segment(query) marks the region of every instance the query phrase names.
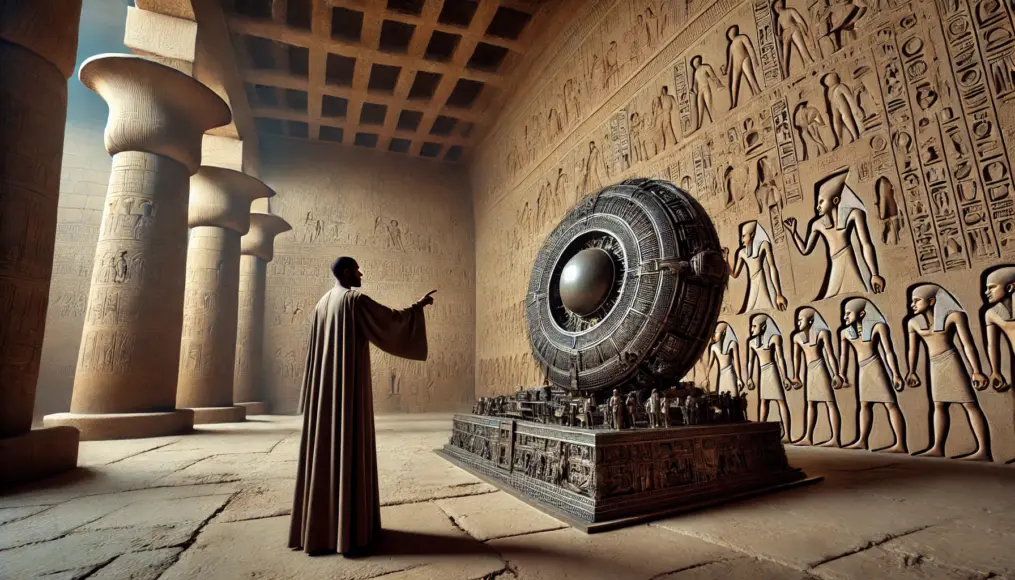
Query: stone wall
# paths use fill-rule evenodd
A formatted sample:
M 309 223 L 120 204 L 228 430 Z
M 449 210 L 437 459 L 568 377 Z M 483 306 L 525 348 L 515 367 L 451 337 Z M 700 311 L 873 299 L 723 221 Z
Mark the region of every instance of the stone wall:
M 639 175 L 667 179 L 690 191 L 712 215 L 737 276 L 729 286 L 722 316 L 731 326 L 746 371 L 750 317 L 767 313 L 783 335 L 783 357 L 792 366 L 794 325 L 800 308 L 813 307 L 831 330 L 829 342 L 837 362 L 847 341 L 840 341 L 845 302 L 854 296 L 868 299 L 867 326 L 882 314 L 890 329 L 877 356 L 896 360 L 903 379 L 912 371 L 920 382 L 896 395 L 908 428 L 906 438 L 910 453 L 929 447 L 934 401 L 968 401 L 945 407 L 952 420 L 945 453 L 956 456 L 976 449 L 967 412 L 986 414 L 995 462 L 1014 457 L 1013 394 L 988 388 L 968 397 L 972 380 L 948 361 L 938 357 L 931 372 L 919 322 L 910 322 L 911 289 L 920 283 L 938 283 L 936 310 L 950 315 L 924 333 L 938 352 L 952 344 L 989 377 L 988 346 L 995 345 L 1000 374 L 1012 381 L 1011 343 L 986 331 L 986 315 L 1011 327 L 1011 294 L 989 313 L 983 307 L 984 273 L 1001 264 L 1015 264 L 1015 222 L 1010 161 L 1015 104 L 1015 30 L 1011 6 L 979 0 L 933 1 L 787 0 L 788 7 L 769 1 L 605 0 L 588 2 L 546 51 L 474 158 L 471 175 L 477 236 L 477 396 L 508 392 L 540 381 L 525 334 L 523 303 L 533 257 L 546 235 L 577 200 L 602 186 Z M 849 346 L 848 388 L 833 393 L 843 419 L 842 442 L 853 442 L 858 430 L 857 359 Z M 794 440 L 803 436 L 807 388 L 787 391 Z M 883 404 L 874 404 L 873 449 L 893 441 Z M 817 441 L 830 437 L 824 405 L 818 405 Z M 689 378 L 705 380 L 708 362 L 705 358 Z M 752 418 L 757 417 L 758 389 L 750 392 Z M 919 348 L 918 361 L 911 368 L 906 352 Z M 719 365 L 711 365 L 711 382 L 715 383 Z
M 335 257 L 350 255 L 359 261 L 364 278 L 362 291 L 391 307 L 405 307 L 432 289 L 438 289 L 435 306 L 427 313 L 430 359 L 425 363 L 396 359 L 372 348 L 374 398 L 375 410 L 419 412 L 467 408 L 473 399 L 474 338 L 474 236 L 468 185 L 463 167 L 324 143 L 277 138 L 261 140 L 261 178 L 278 192 L 270 207 L 292 225 L 294 230 L 276 237 L 274 260 L 268 264 L 266 322 L 266 375 L 272 413 L 295 411 L 314 307 L 321 296 L 336 283 L 329 269 Z

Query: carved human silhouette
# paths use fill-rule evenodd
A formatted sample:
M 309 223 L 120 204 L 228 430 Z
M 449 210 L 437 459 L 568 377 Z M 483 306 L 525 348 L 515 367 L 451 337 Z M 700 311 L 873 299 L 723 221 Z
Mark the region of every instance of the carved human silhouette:
M 770 309 L 775 308 L 781 311 L 786 309 L 787 301 L 782 292 L 780 276 L 775 262 L 770 238 L 762 225 L 756 221 L 749 221 L 740 226 L 740 246 L 736 253 L 734 262 L 730 267 L 730 275 L 734 278 L 738 278 L 746 265 L 748 272 L 747 288 L 743 305 L 739 313 L 743 313 L 760 309 Z M 728 257 L 728 249 L 724 248 L 724 254 Z
M 784 432 L 782 441 L 789 442 L 791 435 L 791 417 L 784 390 L 787 375 L 783 349 L 783 337 L 774 320 L 766 314 L 754 314 L 749 321 L 751 334 L 747 365 L 747 390 L 754 390 L 756 384 L 759 391 L 759 421 L 767 421 L 771 402 L 775 401 L 778 405 L 780 417 Z M 755 365 L 758 372 L 758 382 L 754 382 Z
M 660 129 L 664 149 L 668 147 L 676 145 L 677 140 L 673 120 L 673 114 L 677 106 L 677 101 L 675 97 L 669 93 L 668 87 L 665 84 L 661 89 L 660 94 L 657 98 L 659 102 L 660 112 Z
M 772 8 L 775 13 L 777 22 L 777 35 L 780 41 L 781 49 L 780 55 L 784 79 L 790 75 L 790 60 L 792 48 L 796 48 L 805 67 L 815 61 L 811 48 L 812 39 L 808 23 L 800 13 L 794 8 L 786 6 L 785 0 L 775 0 L 772 4 Z
M 631 146 L 635 162 L 647 161 L 649 156 L 645 141 L 644 133 L 645 127 L 644 119 L 636 112 L 632 112 L 629 119 L 629 133 Z
M 782 209 L 785 205 L 785 197 L 782 188 L 777 184 L 775 172 L 768 160 L 767 156 L 758 157 L 756 164 L 756 175 L 757 181 L 754 192 L 755 199 L 758 205 L 758 209 L 759 213 L 764 213 L 771 208 L 777 206 Z
M 987 271 L 984 281 L 984 295 L 986 307 L 983 311 L 983 323 L 986 335 L 987 350 L 991 371 L 989 383 L 998 392 L 1008 391 L 1011 385 L 1011 379 L 1004 376 L 1001 369 L 1001 358 L 1002 338 L 1008 341 L 1007 351 L 1009 360 L 1015 360 L 1015 354 L 1012 349 L 1015 345 L 1015 296 L 1015 265 L 1002 265 Z
M 806 101 L 800 101 L 794 111 L 794 124 L 797 129 L 802 145 L 801 160 L 807 160 L 811 157 L 810 149 L 815 149 L 817 155 L 823 155 L 828 151 L 820 132 L 820 128 L 826 125 L 820 112 Z
M 824 12 L 826 34 L 834 51 L 838 51 L 853 41 L 857 38 L 856 27 L 859 21 L 866 13 L 868 8 L 864 0 L 832 0 L 826 4 L 827 7 Z
M 617 41 L 611 41 L 605 54 L 603 62 L 604 70 L 604 83 L 603 88 L 608 89 L 616 76 L 619 72 L 619 50 Z
M 873 422 L 873 404 L 885 405 L 895 440 L 893 444 L 877 451 L 907 453 L 907 447 L 905 419 L 899 406 L 895 391 L 902 391 L 904 386 L 888 325 L 886 320 L 876 305 L 864 298 L 851 298 L 843 302 L 843 325 L 840 331 L 840 381 L 844 389 L 850 386 L 848 375 L 850 346 L 855 353 L 857 361 L 857 386 L 860 405 L 859 414 L 859 431 L 857 440 L 846 447 L 854 449 L 867 449 Z M 891 374 L 890 380 L 886 367 Z
M 880 176 L 875 183 L 876 204 L 878 209 L 878 218 L 881 225 L 881 236 L 883 244 L 896 245 L 900 242 L 900 232 L 902 225 L 902 219 L 896 198 L 894 185 L 886 176 Z
M 836 141 L 834 149 L 845 144 L 847 135 L 850 143 L 857 140 L 861 134 L 860 120 L 862 116 L 853 91 L 848 85 L 842 82 L 838 74 L 834 72 L 824 74 L 821 81 L 825 89 L 825 96 L 832 128 Z
M 803 445 L 813 445 L 819 402 L 825 405 L 831 432 L 831 437 L 820 445 L 839 447 L 841 443 L 840 438 L 840 415 L 833 389 L 841 387 L 837 362 L 833 351 L 831 330 L 821 315 L 812 307 L 803 307 L 797 310 L 797 329 L 792 338 L 791 370 L 789 384 L 797 390 L 806 385 L 806 427 L 804 436 L 797 443 Z
M 606 173 L 605 161 L 595 141 L 589 141 L 589 152 L 585 162 L 584 175 L 584 189 L 585 193 L 590 193 L 599 191 L 603 186 L 603 177 Z
M 705 390 L 710 387 L 709 373 L 714 363 L 718 368 L 718 373 L 715 392 L 720 394 L 727 393 L 736 396 L 744 389 L 742 367 L 738 340 L 731 326 L 726 321 L 719 321 L 707 352 L 707 360 L 705 376 L 703 383 Z
M 724 86 L 711 65 L 704 63 L 702 55 L 694 55 L 689 62 L 692 69 L 692 88 L 695 94 L 697 118 L 696 130 L 703 126 L 706 113 L 710 123 L 715 121 L 712 114 L 713 106 L 713 88 L 720 88 Z
M 740 33 L 738 25 L 731 25 L 727 31 L 727 61 L 721 72 L 728 77 L 731 104 L 730 109 L 734 108 L 738 105 L 741 82 L 746 80 L 753 97 L 760 92 L 760 86 L 755 72 L 760 66 L 752 41 L 749 37 Z
M 876 250 L 871 240 L 867 222 L 867 213 L 864 204 L 845 182 L 850 170 L 844 169 L 815 184 L 815 217 L 809 222 L 806 240 L 798 234 L 796 218 L 787 218 L 784 223 L 789 230 L 796 246 L 802 254 L 809 255 L 815 248 L 819 238 L 824 238 L 828 251 L 826 275 L 816 299 L 820 300 L 851 292 L 866 292 L 881 293 L 885 287 L 885 280 L 880 276 Z M 863 259 L 858 261 L 858 253 Z
M 910 307 L 913 315 L 906 321 L 909 337 L 908 352 L 909 374 L 906 379 L 907 385 L 915 388 L 922 384 L 916 372 L 921 341 L 926 345 L 928 357 L 928 373 L 930 396 L 933 403 L 933 442 L 929 448 L 916 454 L 939 457 L 944 455 L 950 420 L 949 404 L 961 404 L 965 411 L 978 446 L 973 452 L 956 457 L 966 459 L 987 461 L 991 459 L 989 428 L 973 389 L 982 390 L 988 387 L 988 378 L 982 374 L 978 352 L 970 331 L 967 315 L 953 295 L 941 286 L 931 283 L 922 283 L 910 289 Z M 972 374 L 970 375 L 956 346 L 960 347 Z

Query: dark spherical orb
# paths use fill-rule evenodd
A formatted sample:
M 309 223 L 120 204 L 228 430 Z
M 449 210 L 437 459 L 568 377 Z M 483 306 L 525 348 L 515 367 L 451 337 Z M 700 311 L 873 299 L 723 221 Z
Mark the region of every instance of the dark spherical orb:
M 587 316 L 594 313 L 608 299 L 615 283 L 615 266 L 612 256 L 606 251 L 599 248 L 589 248 L 579 252 L 570 259 L 561 271 L 559 283 L 559 294 L 564 305 L 567 309 L 580 316 Z

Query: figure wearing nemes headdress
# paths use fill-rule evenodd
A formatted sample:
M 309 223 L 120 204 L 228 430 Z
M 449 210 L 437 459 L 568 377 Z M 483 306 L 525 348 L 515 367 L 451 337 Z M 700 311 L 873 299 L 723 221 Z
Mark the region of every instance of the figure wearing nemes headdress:
M 815 248 L 819 238 L 823 238 L 828 248 L 827 268 L 822 287 L 815 299 L 819 300 L 847 293 L 881 293 L 885 287 L 885 280 L 880 275 L 876 252 L 870 236 L 865 205 L 846 183 L 848 169 L 839 172 L 815 184 L 815 216 L 809 224 L 806 239 L 802 238 L 797 231 L 797 219 L 788 217 L 784 222 L 800 252 L 805 255 L 810 254 Z
M 288 546 L 313 554 L 336 552 L 345 554 L 363 552 L 376 540 L 381 527 L 369 349 L 371 344 L 392 355 L 413 360 L 426 360 L 428 351 L 423 307 L 433 304 L 432 291 L 408 308 L 395 310 L 382 305 L 357 290 L 361 285 L 362 274 L 354 258 L 341 257 L 331 266 L 338 284 L 320 299 L 315 310 L 298 409 L 304 416 Z
M 910 372 L 906 380 L 909 387 L 918 387 L 922 383 L 916 372 L 921 340 L 926 346 L 928 354 L 930 393 L 934 407 L 933 422 L 933 443 L 929 449 L 916 454 L 939 457 L 945 454 L 945 442 L 949 429 L 949 404 L 961 404 L 966 413 L 978 445 L 975 451 L 955 458 L 991 461 L 989 428 L 973 389 L 982 390 L 988 387 L 988 378 L 982 374 L 979 357 L 964 310 L 952 294 L 937 284 L 923 283 L 911 289 L 910 306 L 913 314 L 907 323 L 909 335 L 908 355 Z M 955 338 L 971 370 L 971 377 L 955 344 Z

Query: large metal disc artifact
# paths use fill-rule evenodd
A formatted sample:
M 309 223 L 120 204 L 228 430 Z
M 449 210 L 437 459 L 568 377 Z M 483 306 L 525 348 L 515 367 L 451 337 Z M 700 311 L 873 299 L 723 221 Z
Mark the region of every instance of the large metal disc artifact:
M 706 212 L 689 194 L 666 181 L 634 179 L 604 188 L 583 201 L 565 217 L 547 239 L 535 258 L 525 307 L 531 348 L 551 384 L 568 390 L 586 392 L 626 385 L 640 389 L 678 381 L 702 354 L 716 326 L 728 272 L 716 231 Z

